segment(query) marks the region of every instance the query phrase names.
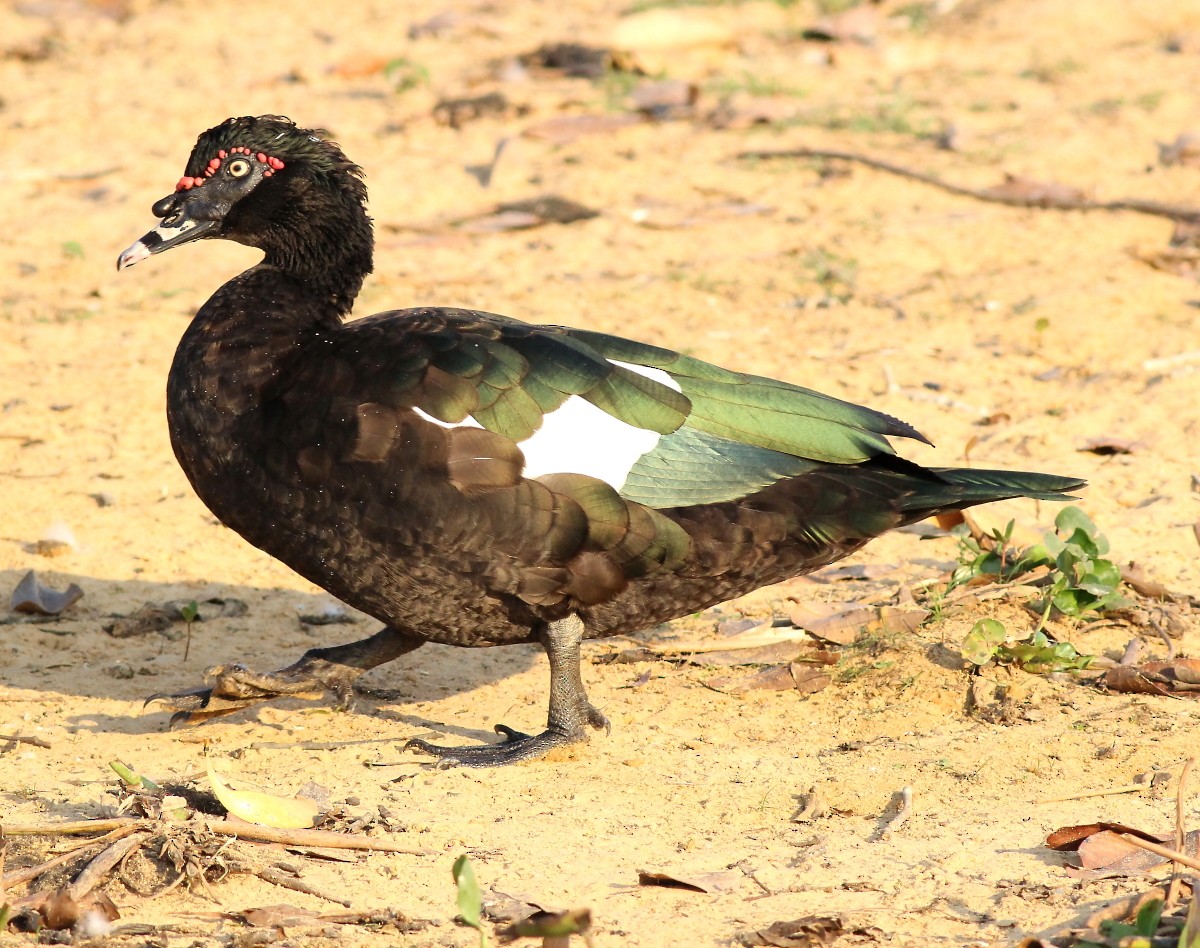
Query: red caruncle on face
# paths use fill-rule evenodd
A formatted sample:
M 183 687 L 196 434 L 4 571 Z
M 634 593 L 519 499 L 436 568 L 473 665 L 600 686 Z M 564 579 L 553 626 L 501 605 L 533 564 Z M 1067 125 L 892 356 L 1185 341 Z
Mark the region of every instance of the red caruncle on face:
M 282 160 L 262 152 L 252 152 L 249 148 L 242 146 L 235 146 L 227 151 L 223 148 L 218 151 L 216 156 L 210 159 L 201 176 L 190 176 L 186 175 L 180 178 L 175 188 L 176 192 L 187 190 L 203 185 L 207 179 L 212 177 L 219 171 L 226 159 L 233 155 L 241 155 L 267 166 L 262 177 L 271 177 L 275 172 L 284 168 L 285 164 Z

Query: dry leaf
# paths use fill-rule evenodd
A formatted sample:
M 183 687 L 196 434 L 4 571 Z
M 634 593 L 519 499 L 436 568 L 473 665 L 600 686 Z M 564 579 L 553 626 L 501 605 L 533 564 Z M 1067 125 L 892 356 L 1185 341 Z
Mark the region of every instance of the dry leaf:
M 690 117 L 699 96 L 699 85 L 679 79 L 669 79 L 641 84 L 633 90 L 631 101 L 634 109 L 652 119 L 660 121 Z
M 614 64 L 614 57 L 610 49 L 590 46 L 574 42 L 545 43 L 535 50 L 520 55 L 516 58 L 520 64 L 528 68 L 560 73 L 565 76 L 600 80 Z
M 796 920 L 776 922 L 764 929 L 742 934 L 740 938 L 741 943 L 749 948 L 814 948 L 831 944 L 842 935 L 844 930 L 842 921 L 836 917 L 807 916 Z
M 1136 875 L 1151 871 L 1170 862 L 1167 858 L 1136 846 L 1120 833 L 1106 830 L 1089 837 L 1081 844 L 1078 850 L 1083 872 L 1092 878 Z M 1200 839 L 1200 829 L 1186 834 L 1182 852 L 1186 855 L 1195 856 Z M 1170 836 L 1151 836 L 1138 832 L 1137 836 L 1166 845 L 1172 845 Z
M 1077 450 L 1081 452 L 1088 452 L 1103 456 L 1131 454 L 1141 446 L 1142 442 L 1126 439 L 1104 436 L 1100 436 L 1086 440 Z
M 789 619 L 797 627 L 822 640 L 845 646 L 853 644 L 862 630 L 879 618 L 878 608 L 852 605 L 839 611 L 826 611 L 837 608 L 829 604 L 807 603 L 796 602 L 789 612 Z
M 1173 600 L 1180 598 L 1174 594 L 1159 581 L 1147 575 L 1143 567 L 1131 562 L 1126 566 L 1121 568 L 1121 579 L 1139 594 L 1148 598 L 1163 600 Z
M 773 690 L 778 691 L 795 690 L 805 693 L 814 693 L 823 689 L 831 683 L 831 678 L 818 668 L 808 665 L 793 662 L 768 667 L 750 675 L 737 678 L 726 676 L 711 679 L 704 683 L 709 687 L 722 692 L 736 694 L 754 690 Z
M 1108 831 L 1136 835 L 1154 842 L 1159 842 L 1162 838 L 1146 833 L 1124 824 L 1105 822 L 1097 822 L 1089 824 L 1072 825 L 1060 828 L 1047 836 L 1046 843 L 1048 847 L 1057 851 L 1076 851 L 1085 840 L 1098 833 Z
M 703 893 L 722 892 L 734 890 L 742 879 L 741 873 L 733 871 L 723 871 L 685 875 L 673 872 L 638 870 L 638 884 L 642 886 L 654 886 L 681 889 Z
M 799 108 L 794 98 L 753 96 L 743 93 L 736 93 L 721 101 L 704 119 L 710 127 L 720 130 L 738 130 L 760 125 L 769 125 L 791 120 L 798 114 Z
M 1171 660 L 1146 662 L 1136 666 L 1117 665 L 1107 671 L 1104 680 L 1105 686 L 1111 691 L 1121 693 L 1131 693 L 1194 698 L 1200 698 L 1200 659 L 1176 658 Z
M 803 39 L 830 42 L 855 42 L 866 46 L 874 45 L 879 32 L 881 16 L 876 7 L 868 4 L 855 4 L 839 12 L 821 18 L 801 34 Z
M 251 790 L 235 791 L 215 772 L 210 761 L 206 770 L 215 796 L 230 814 L 251 823 L 282 829 L 312 828 L 320 814 L 319 806 L 311 799 L 297 797 L 285 798 Z
M 568 144 L 583 136 L 597 134 L 608 134 L 640 123 L 644 120 L 639 115 L 619 114 L 610 115 L 591 115 L 559 116 L 525 128 L 521 134 L 526 137 L 544 140 L 560 145 Z
M 433 106 L 432 115 L 437 123 L 458 129 L 468 122 L 487 116 L 504 116 L 510 114 L 510 104 L 506 96 L 501 91 L 493 91 L 482 95 L 441 99 Z M 521 114 L 519 109 L 516 114 Z
M 71 583 L 65 591 L 60 592 L 41 584 L 34 570 L 29 570 L 13 590 L 11 601 L 11 608 L 19 613 L 50 615 L 58 615 L 83 597 L 83 590 L 75 583 Z
M 898 633 L 911 633 L 921 626 L 933 613 L 929 610 L 918 607 L 907 607 L 881 606 L 879 610 L 880 625 L 885 632 Z
M 806 647 L 806 643 L 799 641 L 786 641 L 746 648 L 733 647 L 721 650 L 688 657 L 689 661 L 696 665 L 718 667 L 726 667 L 790 662 L 799 658 Z

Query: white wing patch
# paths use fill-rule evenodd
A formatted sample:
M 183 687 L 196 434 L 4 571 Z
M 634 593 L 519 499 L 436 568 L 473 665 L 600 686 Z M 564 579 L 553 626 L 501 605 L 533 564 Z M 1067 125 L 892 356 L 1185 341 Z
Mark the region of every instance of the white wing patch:
M 552 473 L 576 473 L 598 478 L 620 491 L 630 470 L 641 456 L 654 449 L 661 436 L 657 431 L 637 428 L 615 418 L 579 396 L 571 396 L 558 409 L 545 415 L 541 426 L 533 435 L 518 444 L 525 458 L 524 477 L 532 479 Z M 680 392 L 679 386 L 665 370 L 611 360 L 616 364 Z M 423 419 L 444 428 L 482 427 L 472 416 L 458 423 L 444 422 L 415 407 L 414 412 Z

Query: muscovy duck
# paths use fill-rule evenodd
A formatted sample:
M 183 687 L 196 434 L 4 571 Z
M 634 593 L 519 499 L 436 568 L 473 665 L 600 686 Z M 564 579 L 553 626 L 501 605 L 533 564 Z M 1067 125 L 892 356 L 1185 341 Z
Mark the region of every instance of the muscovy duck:
M 926 439 L 896 418 L 787 383 L 733 372 L 666 349 L 581 329 L 532 325 L 482 312 L 443 308 L 404 309 L 344 322 L 372 264 L 373 236 L 361 171 L 335 143 L 280 116 L 234 117 L 201 134 L 174 192 L 152 206 L 161 223 L 119 255 L 118 270 L 197 238 L 225 238 L 263 250 L 263 261 L 227 283 L 202 306 L 183 335 L 167 380 L 168 423 L 175 454 L 200 498 L 224 524 L 343 601 L 384 623 L 383 630 L 358 642 L 310 651 L 289 667 L 265 675 L 236 664 L 208 669 L 211 686 L 165 697 L 189 723 L 276 696 L 329 692 L 346 701 L 356 677 L 429 641 L 471 647 L 540 642 L 549 656 L 551 679 L 547 729 L 532 736 L 498 725 L 503 742 L 469 748 L 409 743 L 454 764 L 490 766 L 537 758 L 609 724 L 587 698 L 579 670 L 582 639 L 631 633 L 835 562 L 890 529 L 950 510 L 1016 496 L 1055 500 L 1084 483 L 1074 477 L 918 466 L 897 456 L 888 437 Z

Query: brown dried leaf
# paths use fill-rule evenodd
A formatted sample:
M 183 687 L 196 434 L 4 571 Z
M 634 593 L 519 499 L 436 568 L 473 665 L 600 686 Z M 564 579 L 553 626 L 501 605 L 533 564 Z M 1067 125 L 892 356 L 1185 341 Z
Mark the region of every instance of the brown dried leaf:
M 814 948 L 831 944 L 844 933 L 843 922 L 838 917 L 807 916 L 796 920 L 776 922 L 764 929 L 742 934 L 740 938 L 741 943 L 749 948 L 759 948 L 763 946 L 770 948 Z
M 1133 440 L 1106 436 L 1097 436 L 1084 442 L 1077 450 L 1081 452 L 1088 452 L 1103 456 L 1131 454 L 1142 446 L 1142 442 Z
M 750 675 L 739 677 L 723 676 L 709 680 L 706 684 L 713 689 L 730 693 L 741 693 L 754 690 L 772 690 L 777 691 L 792 690 L 796 683 L 791 673 L 789 665 L 782 664 L 770 666 Z
M 876 7 L 865 4 L 857 4 L 839 12 L 821 18 L 801 34 L 804 39 L 828 42 L 853 42 L 868 46 L 875 44 L 881 22 L 881 15 Z
M 709 687 L 722 692 L 736 694 L 754 690 L 772 690 L 776 691 L 795 690 L 805 693 L 814 693 L 823 689 L 831 683 L 831 678 L 818 668 L 813 666 L 794 662 L 767 667 L 750 675 L 739 677 L 723 676 L 709 680 L 705 684 Z
M 567 224 L 598 217 L 599 212 L 573 201 L 554 195 L 543 195 L 537 197 L 498 205 L 493 212 L 459 221 L 457 226 L 461 230 L 469 232 L 495 232 L 533 228 L 549 223 Z
M 695 874 L 682 874 L 673 872 L 638 870 L 638 885 L 643 886 L 652 886 L 681 889 L 702 893 L 722 892 L 734 890 L 740 882 L 742 877 L 741 873 L 734 871 L 723 871 Z
M 685 118 L 691 115 L 698 100 L 700 91 L 697 84 L 678 79 L 669 79 L 640 84 L 632 93 L 631 100 L 634 109 L 650 118 L 661 121 L 671 119 Z
M 1083 841 L 1099 833 L 1108 831 L 1138 836 L 1150 841 L 1159 842 L 1166 838 L 1149 834 L 1123 824 L 1107 822 L 1098 822 L 1090 824 L 1069 825 L 1054 831 L 1046 839 L 1046 846 L 1057 851 L 1076 851 Z
M 833 607 L 828 604 L 797 602 L 789 611 L 789 619 L 797 627 L 822 640 L 845 646 L 853 644 L 858 638 L 860 631 L 878 619 L 879 609 L 872 607 L 852 605 L 839 611 L 825 611 Z
M 1161 677 L 1167 681 L 1169 686 L 1172 690 L 1187 694 L 1189 690 L 1180 686 L 1200 685 L 1200 659 L 1192 658 L 1176 658 L 1171 660 L 1146 662 L 1140 667 L 1145 673 Z M 1191 696 L 1196 696 L 1196 692 L 1191 692 Z
M 60 592 L 41 584 L 34 570 L 29 570 L 13 590 L 11 601 L 11 608 L 19 613 L 50 615 L 58 615 L 83 597 L 83 590 L 75 583 L 71 583 L 65 591 Z
M 786 121 L 795 117 L 799 110 L 795 99 L 752 96 L 742 93 L 737 93 L 720 102 L 706 117 L 707 124 L 718 130 L 737 130 L 749 128 L 758 125 L 769 125 Z
M 879 608 L 879 617 L 881 626 L 884 631 L 894 633 L 911 633 L 921 626 L 933 613 L 929 610 L 917 607 L 909 608 L 903 608 L 891 606 L 884 606 Z
M 437 123 L 458 129 L 468 122 L 487 116 L 504 116 L 510 113 L 511 105 L 502 91 L 492 91 L 485 94 L 475 96 L 443 98 L 434 105 L 432 112 L 433 118 Z
M 521 134 L 526 137 L 544 140 L 560 145 L 568 144 L 586 135 L 607 134 L 638 124 L 643 120 L 640 115 L 620 114 L 592 115 L 558 116 L 525 128 Z
M 1136 666 L 1118 665 L 1108 670 L 1105 677 L 1105 685 L 1111 691 L 1122 693 L 1131 693 L 1194 698 L 1200 698 L 1200 659 L 1177 658 L 1172 660 L 1146 662 Z
M 1142 874 L 1170 862 L 1167 858 L 1136 846 L 1120 833 L 1106 830 L 1089 837 L 1081 844 L 1078 851 L 1083 871 L 1094 877 L 1109 877 Z M 1185 834 L 1183 854 L 1194 856 L 1200 843 L 1200 829 Z M 1171 836 L 1151 836 L 1134 830 L 1134 835 L 1167 845 Z
M 556 42 L 544 44 L 533 51 L 521 54 L 517 58 L 521 65 L 531 69 L 560 73 L 565 76 L 592 79 L 602 78 L 606 72 L 616 64 L 612 51 L 606 48 L 588 46 L 577 42 Z
M 1133 561 L 1121 569 L 1121 579 L 1139 594 L 1148 598 L 1163 600 L 1174 600 L 1180 597 L 1170 591 L 1164 584 L 1148 575 L 1143 568 Z
M 689 658 L 692 663 L 703 666 L 726 667 L 790 662 L 799 658 L 807 646 L 803 641 L 786 641 L 746 648 L 732 647 L 721 651 L 709 652 Z
M 1125 665 L 1117 665 L 1107 671 L 1104 680 L 1104 684 L 1110 691 L 1118 693 L 1147 694 L 1165 696 L 1170 694 L 1170 690 L 1161 683 L 1152 680 L 1145 675 L 1140 667 Z

